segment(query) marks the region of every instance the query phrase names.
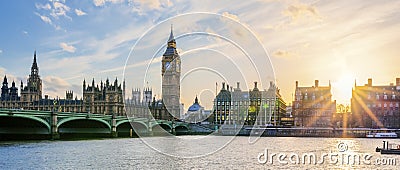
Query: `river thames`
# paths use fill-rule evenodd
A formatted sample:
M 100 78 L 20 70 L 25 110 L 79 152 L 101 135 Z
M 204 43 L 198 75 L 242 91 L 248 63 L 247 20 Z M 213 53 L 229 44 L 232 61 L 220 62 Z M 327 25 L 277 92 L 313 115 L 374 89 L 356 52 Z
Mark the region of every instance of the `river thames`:
M 87 140 L 61 141 L 42 141 L 14 142 L 6 141 L 0 142 L 0 169 L 399 169 L 400 155 L 382 155 L 374 151 L 377 146 L 381 147 L 383 139 L 371 139 L 359 138 L 351 139 L 329 138 L 264 137 L 251 144 L 248 137 L 236 137 L 220 149 L 207 154 L 189 157 L 180 157 L 178 153 L 207 150 L 219 144 L 219 141 L 228 141 L 233 137 L 223 136 L 215 136 L 211 138 L 216 142 L 203 143 L 196 140 L 190 144 L 185 144 L 185 146 L 171 145 L 166 137 L 154 137 L 148 138 L 144 141 L 138 138 L 103 139 Z M 170 157 L 168 153 L 161 153 L 152 148 L 168 148 L 165 151 L 175 152 Z M 400 139 L 389 139 L 389 143 L 400 143 Z M 194 136 L 181 136 L 182 139 L 190 139 Z M 147 141 L 158 141 L 158 145 Z M 314 155 L 316 159 L 307 156 Z M 192 147 L 195 149 L 186 149 Z

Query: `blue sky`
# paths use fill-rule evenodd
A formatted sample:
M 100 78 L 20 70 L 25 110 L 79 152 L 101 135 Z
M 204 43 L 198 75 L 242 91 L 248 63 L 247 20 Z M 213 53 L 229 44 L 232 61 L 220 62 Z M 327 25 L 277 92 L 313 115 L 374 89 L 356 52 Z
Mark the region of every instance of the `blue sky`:
M 207 36 L 188 36 L 177 40 L 178 50 L 184 55 L 182 63 L 184 72 L 207 66 L 225 75 L 229 83 L 233 85 L 240 80 L 244 89 L 253 87 L 253 81 L 261 81 L 261 89 L 268 88 L 268 82 L 274 78 L 288 104 L 297 79 L 302 86 L 312 86 L 315 79 L 320 79 L 320 85 L 327 85 L 332 82 L 334 99 L 341 103 L 348 103 L 351 96 L 351 87 L 356 79 L 358 84 L 364 84 L 368 78 L 373 78 L 375 84 L 388 84 L 399 77 L 400 50 L 398 46 L 400 39 L 400 8 L 400 1 L 317 1 L 288 1 L 263 0 L 245 1 L 203 1 L 113 0 L 73 1 L 66 0 L 56 1 L 15 1 L 5 0 L 0 2 L 1 19 L 0 44 L 0 77 L 6 74 L 12 80 L 25 82 L 32 62 L 33 51 L 37 51 L 40 73 L 44 82 L 44 93 L 54 97 L 58 96 L 63 97 L 66 90 L 73 90 L 78 97 L 82 95 L 81 86 L 84 77 L 88 82 L 93 78 L 98 82 L 107 78 L 114 80 L 117 76 L 121 81 L 125 62 L 131 66 L 127 70 L 127 88 L 144 87 L 143 72 L 156 50 L 164 45 L 169 35 L 170 24 L 174 25 L 175 36 L 201 31 L 232 38 L 248 51 L 257 66 L 261 79 L 253 75 L 252 66 L 238 50 L 220 39 Z M 183 101 L 187 107 L 192 103 L 195 95 L 203 96 L 200 102 L 206 103 L 215 92 L 215 81 L 221 82 L 223 80 L 206 72 L 193 71 L 182 83 Z M 149 68 L 149 84 L 154 87 L 154 94 L 159 96 L 160 65 L 159 60 L 162 50 L 155 57 Z M 166 20 L 173 16 L 198 12 L 205 12 L 217 14 L 228 19 L 216 20 L 199 15 L 194 18 L 179 17 L 171 20 Z M 258 41 L 250 38 L 253 35 L 259 40 L 261 45 L 268 53 L 269 58 L 248 45 Z M 144 33 L 149 30 L 149 34 L 145 35 L 132 54 L 131 49 Z M 249 34 L 244 28 L 248 28 L 253 34 Z M 243 73 L 245 78 L 235 73 Z

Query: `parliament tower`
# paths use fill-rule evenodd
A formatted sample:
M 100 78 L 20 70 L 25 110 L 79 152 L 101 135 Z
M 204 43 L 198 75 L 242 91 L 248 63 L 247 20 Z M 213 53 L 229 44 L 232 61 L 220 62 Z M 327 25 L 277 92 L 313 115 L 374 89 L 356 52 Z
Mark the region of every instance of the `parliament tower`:
M 39 68 L 36 59 L 36 52 L 35 50 L 34 55 L 33 62 L 31 68 L 31 72 L 27 81 L 27 86 L 24 87 L 21 81 L 21 102 L 26 103 L 30 103 L 34 101 L 38 101 L 38 100 L 42 99 L 42 81 L 39 75 Z
M 176 42 L 173 35 L 172 24 L 171 26 L 171 30 L 169 38 L 167 42 L 167 48 L 162 58 L 162 99 L 165 106 L 167 110 L 170 114 L 176 118 L 179 118 L 180 112 L 180 84 L 181 62 L 180 57 L 176 49 Z

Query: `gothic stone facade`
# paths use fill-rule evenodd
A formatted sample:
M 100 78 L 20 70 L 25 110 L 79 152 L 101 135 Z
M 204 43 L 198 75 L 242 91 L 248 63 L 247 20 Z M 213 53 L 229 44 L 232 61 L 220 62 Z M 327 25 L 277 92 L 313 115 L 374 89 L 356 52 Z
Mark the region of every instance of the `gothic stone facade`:
M 165 118 L 171 119 L 174 118 L 180 118 L 180 84 L 181 62 L 180 57 L 176 49 L 176 42 L 173 35 L 173 31 L 171 26 L 171 30 L 169 38 L 167 42 L 167 48 L 162 58 L 162 67 L 161 71 L 162 81 L 162 99 L 163 105 L 158 108 L 162 109 L 164 107 L 168 110 L 164 113 L 167 114 L 160 117 Z M 155 107 L 153 110 L 157 110 Z
M 125 81 L 121 86 L 116 78 L 113 84 L 110 84 L 108 78 L 104 84 L 101 80 L 100 86 L 95 84 L 94 78 L 92 81 L 91 85 L 86 85 L 85 79 L 83 82 L 83 104 L 84 112 L 102 114 L 108 114 L 125 115 L 124 104 L 124 100 L 123 96 L 125 89 Z
M 25 87 L 21 80 L 20 90 L 21 89 L 20 95 L 18 95 L 18 89 L 13 80 L 11 87 L 9 87 L 7 77 L 5 76 L 2 84 L 0 100 L 0 108 L 32 110 L 50 111 L 69 112 L 81 112 L 101 114 L 109 114 L 124 115 L 125 113 L 123 101 L 123 96 L 125 89 L 125 82 L 123 85 L 119 84 L 117 78 L 112 85 L 108 80 L 99 86 L 95 86 L 93 78 L 92 85 L 86 86 L 85 80 L 83 83 L 83 100 L 76 97 L 73 99 L 74 95 L 72 91 L 66 91 L 66 95 L 65 99 L 55 98 L 51 99 L 46 95 L 42 99 L 42 81 L 39 74 L 39 68 L 37 63 L 36 52 L 35 50 L 30 76 L 29 76 Z
M 140 89 L 136 89 L 132 90 L 132 98 L 126 100 L 126 109 L 128 116 L 135 117 L 155 119 L 170 120 L 179 120 L 181 111 L 180 96 L 180 84 L 181 62 L 180 57 L 176 49 L 176 42 L 174 38 L 172 27 L 171 28 L 170 36 L 167 41 L 167 47 L 165 52 L 163 55 L 161 65 L 162 87 L 162 99 L 156 99 L 152 94 L 152 90 L 149 88 L 145 88 L 143 91 L 143 98 L 141 97 L 142 93 Z
M 72 100 L 73 92 L 67 91 L 65 95 L 69 97 L 65 99 L 49 99 L 47 95 L 45 95 L 45 98 L 42 98 L 42 81 L 39 74 L 39 68 L 37 63 L 36 50 L 34 53 L 32 66 L 31 67 L 31 72 L 28 78 L 26 86 L 24 86 L 22 80 L 20 86 L 21 91 L 19 96 L 18 93 L 18 89 L 13 81 L 11 87 L 8 87 L 8 81 L 6 75 L 4 78 L 1 89 L 0 108 L 16 109 L 33 110 L 52 111 L 54 110 L 66 112 L 82 112 L 82 101 L 76 98 Z

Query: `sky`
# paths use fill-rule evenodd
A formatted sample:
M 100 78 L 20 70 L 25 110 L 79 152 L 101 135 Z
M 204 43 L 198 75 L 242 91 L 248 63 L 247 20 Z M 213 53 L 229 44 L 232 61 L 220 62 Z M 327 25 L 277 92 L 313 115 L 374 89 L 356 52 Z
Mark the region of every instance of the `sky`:
M 321 86 L 327 86 L 331 81 L 333 97 L 339 103 L 350 104 L 351 90 L 356 80 L 357 85 L 366 84 L 368 78 L 372 78 L 375 85 L 387 85 L 395 82 L 395 78 L 400 76 L 400 49 L 397 45 L 400 41 L 400 1 L 367 1 L 359 0 L 319 1 L 281 0 L 228 1 L 138 0 L 110 0 L 76 1 L 64 0 L 18 1 L 5 0 L 0 2 L 1 19 L 0 44 L 0 76 L 8 75 L 9 81 L 25 82 L 29 73 L 35 49 L 43 85 L 43 92 L 51 97 L 65 97 L 65 91 L 72 90 L 79 99 L 82 95 L 82 80 L 91 81 L 93 77 L 97 83 L 110 79 L 126 80 L 127 98 L 131 88 L 152 87 L 155 97 L 160 98 L 161 60 L 172 25 L 177 44 L 182 60 L 182 76 L 181 99 L 186 108 L 191 105 L 196 95 L 200 96 L 200 103 L 210 110 L 212 97 L 224 81 L 233 86 L 239 81 L 243 90 L 253 88 L 253 82 L 258 80 L 260 89 L 267 89 L 271 80 L 277 84 L 286 103 L 291 103 L 296 81 L 302 86 L 313 86 L 315 80 L 319 80 Z

